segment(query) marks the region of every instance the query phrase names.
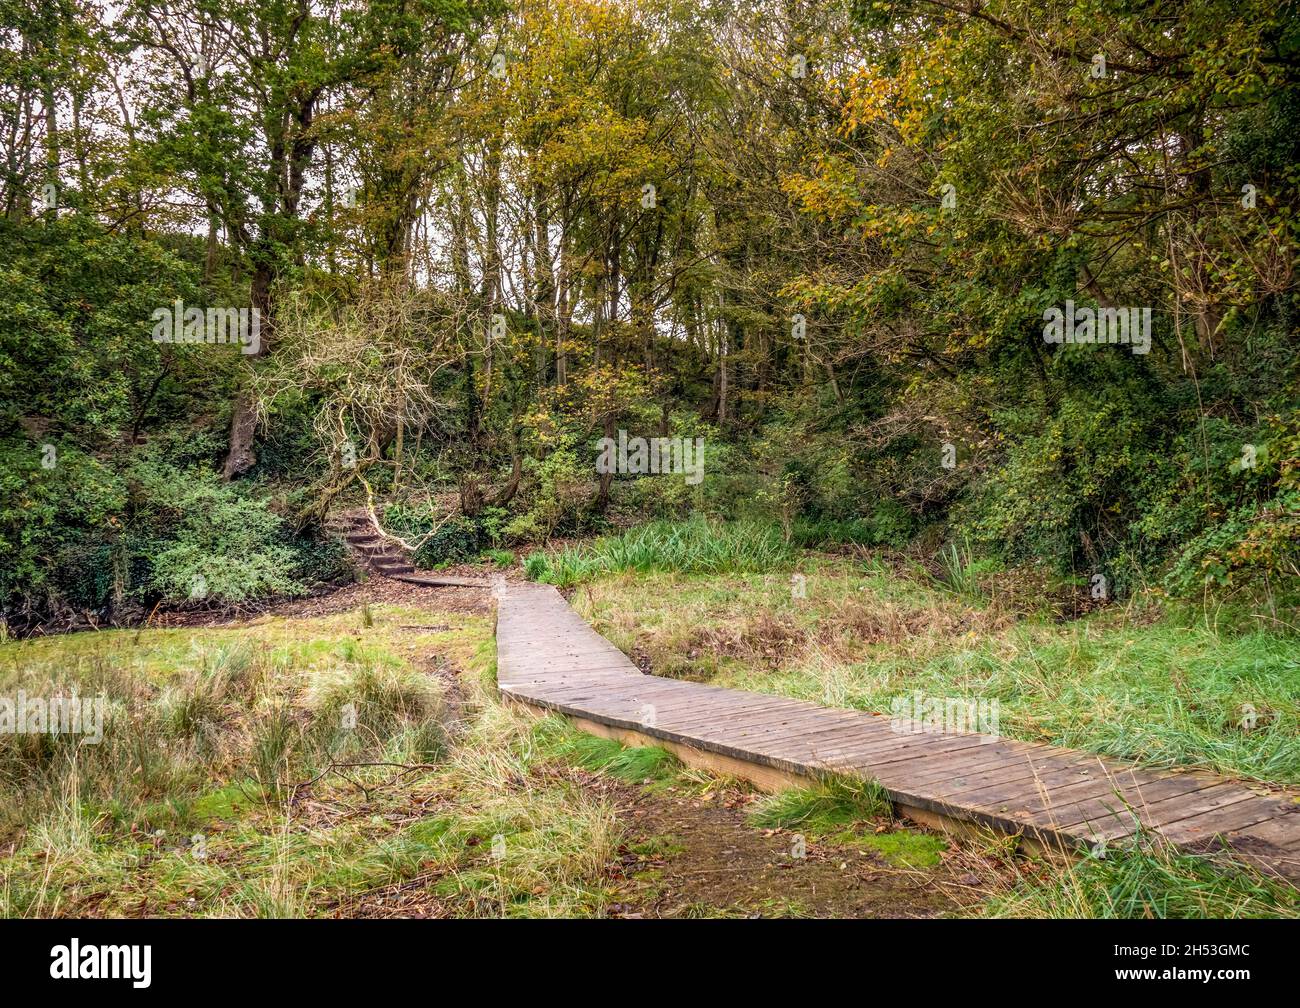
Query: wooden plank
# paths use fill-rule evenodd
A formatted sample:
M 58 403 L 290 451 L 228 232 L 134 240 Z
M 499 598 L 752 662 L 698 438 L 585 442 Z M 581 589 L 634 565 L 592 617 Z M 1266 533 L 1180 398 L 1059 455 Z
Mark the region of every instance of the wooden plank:
M 954 752 L 930 752 L 914 761 L 885 767 L 882 771 L 881 783 L 887 783 L 889 778 L 905 773 L 909 784 L 913 786 L 930 782 L 936 774 L 941 775 L 940 779 L 947 779 L 959 772 L 974 770 L 988 766 L 1006 766 L 1010 755 L 1004 747 L 990 752 L 990 745 L 982 744 L 975 747 Z
M 1189 796 L 1212 786 L 1211 782 L 1187 775 L 1171 775 L 1130 787 L 1121 788 L 1118 796 L 1112 793 L 1096 799 L 1079 802 L 1057 809 L 1057 824 L 1064 827 L 1103 820 L 1116 813 L 1131 820 L 1135 815 L 1140 822 L 1151 807 L 1168 799 L 1181 798 L 1189 802 L 1196 800 Z
M 813 754 L 828 754 L 840 751 L 849 746 L 864 745 L 878 737 L 878 729 L 874 726 L 856 719 L 839 721 L 818 718 L 809 722 L 812 727 L 802 733 L 797 743 L 782 739 L 774 739 L 771 744 L 782 750 L 788 750 Z
M 448 586 L 482 588 L 491 588 L 491 582 L 481 579 L 467 578 L 452 576 L 442 576 L 411 574 L 403 574 L 399 575 L 391 575 L 392 579 L 423 586 Z
M 813 750 L 826 751 L 841 745 L 859 742 L 865 738 L 861 726 L 851 722 L 840 721 L 829 724 L 814 711 L 782 712 L 774 717 L 769 715 L 766 720 L 743 723 L 728 721 L 715 722 L 705 728 L 715 734 L 722 734 L 737 741 L 772 747 L 776 750 L 807 754 Z M 795 737 L 791 732 L 796 726 L 799 730 Z
M 545 689 L 569 689 L 578 688 L 593 689 L 610 688 L 625 689 L 643 686 L 648 690 L 655 688 L 649 677 L 618 669 L 583 670 L 578 668 L 566 674 L 540 675 L 535 672 L 518 672 L 511 670 L 510 679 L 514 682 L 532 682 Z
M 1135 818 L 1175 846 L 1205 849 L 1218 845 L 1281 877 L 1300 878 L 1300 818 L 1291 794 L 1263 798 L 1235 782 L 1212 774 L 1155 770 L 1074 750 L 975 734 L 908 732 L 905 725 L 876 712 L 829 709 L 802 700 L 649 677 L 573 612 L 553 586 L 514 585 L 498 591 L 498 676 L 502 692 L 536 709 L 561 713 L 607 737 L 665 745 L 693 764 L 722 768 L 767 786 L 792 786 L 827 770 L 876 778 L 899 805 L 925 821 L 968 822 L 1064 844 L 1128 836 L 1136 826 Z
M 978 737 L 951 735 L 924 735 L 902 734 L 891 732 L 885 724 L 868 722 L 853 742 L 827 752 L 826 756 L 838 759 L 842 757 L 861 760 L 864 767 L 873 756 L 886 756 L 903 750 L 916 751 L 918 746 L 931 746 L 931 751 L 941 752 L 953 749 L 952 742 L 959 741 L 963 743 L 959 748 L 968 748 L 979 743 Z
M 509 663 L 521 662 L 538 671 L 561 671 L 566 668 L 585 667 L 600 667 L 638 669 L 625 655 L 613 648 L 578 649 L 543 651 L 523 650 L 517 651 L 503 651 L 497 660 Z
M 1155 829 L 1165 839 L 1176 844 L 1201 844 L 1224 833 L 1249 827 L 1277 817 L 1279 813 L 1276 802 L 1252 795 L 1247 798 L 1162 824 Z
M 1236 828 L 1220 836 L 1225 845 L 1231 848 L 1263 845 L 1272 848 L 1280 856 L 1290 856 L 1300 861 L 1300 813 L 1291 812 L 1279 815 L 1247 827 Z
M 932 738 L 921 741 L 912 736 L 910 741 L 888 744 L 883 747 L 873 742 L 863 747 L 848 746 L 839 752 L 826 754 L 821 758 L 824 764 L 841 772 L 859 773 L 875 778 L 897 764 L 914 760 L 920 757 L 945 753 L 954 753 L 977 747 L 979 743 L 968 738 L 954 737 L 938 740 Z
M 1071 766 L 1054 766 L 1036 771 L 1031 777 L 1000 782 L 943 795 L 945 801 L 963 807 L 1006 815 L 1010 814 L 1026 817 L 1035 812 L 1044 811 L 1049 804 L 1044 795 L 1056 787 L 1081 785 L 1095 794 L 1100 792 L 1107 786 L 1104 779 L 1087 759 Z
M 1112 786 L 1106 792 L 1081 801 L 1056 797 L 1052 792 L 1048 794 L 1049 806 L 1045 811 L 1024 815 L 1024 822 L 1034 826 L 1050 826 L 1062 831 L 1086 829 L 1091 836 L 1100 838 L 1099 828 L 1105 828 L 1107 839 L 1114 839 L 1136 831 L 1141 820 L 1143 810 L 1153 803 L 1167 798 L 1184 797 L 1195 784 L 1172 779 L 1167 779 L 1150 783 L 1138 789 Z
M 937 763 L 933 769 L 915 768 L 910 780 L 913 785 L 932 785 L 940 789 L 957 781 L 982 780 L 987 784 L 997 783 L 998 779 L 993 776 L 1001 772 L 1029 777 L 1033 774 L 1031 760 L 1035 757 L 1014 747 L 998 744 L 963 752 L 963 758 Z M 1045 760 L 1052 758 L 1046 754 L 1036 754 L 1036 759 Z
M 683 730 L 701 731 L 716 730 L 727 727 L 739 727 L 757 722 L 766 716 L 782 716 L 786 709 L 784 704 L 770 699 L 741 705 L 728 705 L 673 719 L 673 724 Z
M 1081 773 L 1089 758 L 1083 755 L 1055 754 L 1049 752 L 1031 756 L 1019 757 L 995 771 L 984 767 L 975 773 L 955 775 L 951 780 L 937 781 L 932 780 L 920 782 L 913 786 L 922 787 L 939 798 L 956 803 L 969 802 L 974 795 L 986 792 L 996 786 L 1011 788 L 1034 788 L 1041 775 L 1047 772 L 1073 770 Z
M 816 712 L 802 708 L 783 705 L 765 709 L 746 716 L 732 716 L 731 711 L 721 710 L 706 723 L 697 723 L 696 727 L 702 730 L 724 730 L 734 732 L 738 737 L 755 738 L 768 734 L 785 730 L 790 723 L 798 722 L 807 727 L 810 717 L 815 722 L 817 717 Z
M 1167 824 L 1226 807 L 1254 796 L 1234 782 L 1224 781 L 1191 793 L 1146 804 L 1142 826 L 1158 832 Z

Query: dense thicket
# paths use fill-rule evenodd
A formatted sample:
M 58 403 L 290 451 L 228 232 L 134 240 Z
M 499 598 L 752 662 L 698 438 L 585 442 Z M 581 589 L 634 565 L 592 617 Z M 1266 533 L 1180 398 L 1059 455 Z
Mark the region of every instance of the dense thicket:
M 1108 579 L 1114 589 L 1295 588 L 1300 538 L 1296 275 L 1300 35 L 1293 5 L 1251 0 L 853 1 L 338 0 L 0 1 L 0 551 L 0 599 L 11 623 L 76 612 L 118 621 L 195 595 L 226 602 L 294 591 L 339 576 L 344 560 L 319 534 L 321 519 L 339 503 L 382 498 L 392 531 L 412 536 L 445 521 L 422 549 L 429 562 L 601 525 L 613 512 L 670 517 L 694 512 L 771 522 L 797 541 L 962 542 L 977 554 Z M 596 473 L 597 439 L 618 433 L 705 438 L 705 478 L 635 479 Z M 254 346 L 156 341 L 156 310 L 183 306 L 254 308 L 262 326 Z M 1045 340 L 1045 320 L 1072 307 L 1075 314 L 1120 310 L 1139 327 L 1119 343 Z

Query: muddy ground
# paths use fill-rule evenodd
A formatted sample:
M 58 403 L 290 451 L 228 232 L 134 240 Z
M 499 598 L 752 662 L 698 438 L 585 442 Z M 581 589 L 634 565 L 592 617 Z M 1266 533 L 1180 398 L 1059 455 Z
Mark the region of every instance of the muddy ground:
M 759 829 L 748 824 L 747 817 L 761 797 L 746 789 L 725 784 L 702 795 L 689 788 L 648 792 L 643 788 L 587 773 L 586 788 L 607 795 L 628 835 L 618 865 L 610 867 L 614 896 L 608 916 L 631 918 L 808 916 L 822 918 L 924 918 L 959 915 L 976 903 L 995 881 L 993 865 L 962 851 L 948 852 L 938 866 L 921 870 L 895 866 L 876 852 L 806 839 L 800 846 L 794 831 Z

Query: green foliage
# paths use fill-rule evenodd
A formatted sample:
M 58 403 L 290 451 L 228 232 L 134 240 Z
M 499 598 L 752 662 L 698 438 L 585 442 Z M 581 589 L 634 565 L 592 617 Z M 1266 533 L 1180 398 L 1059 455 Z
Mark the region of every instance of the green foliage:
M 553 576 L 550 563 L 546 554 L 539 552 L 533 552 L 526 557 L 523 564 L 525 575 L 531 580 L 550 584 Z
M 351 580 L 355 575 L 347 548 L 338 540 L 309 532 L 295 534 L 273 510 L 270 496 L 247 484 L 224 483 L 208 469 L 176 466 L 157 458 L 165 445 L 127 455 L 117 470 L 77 451 L 60 454 L 58 467 L 47 471 L 20 457 L 21 443 L 4 458 L 19 462 L 15 482 L 22 492 L 9 498 L 13 511 L 0 510 L 0 526 L 14 529 L 13 563 L 0 574 L 0 601 L 18 623 L 64 612 L 100 611 L 109 619 L 129 620 L 159 602 L 234 607 Z
M 433 505 L 392 504 L 384 510 L 383 526 L 406 540 L 420 544 L 411 557 L 413 565 L 421 569 L 433 569 L 476 560 L 491 537 L 483 522 L 458 515 L 448 518 L 439 516 Z
M 194 600 L 220 606 L 239 605 L 279 595 L 301 594 L 304 586 L 293 577 L 296 565 L 294 552 L 280 542 L 285 532 L 282 521 L 268 510 L 269 498 L 246 497 L 237 487 L 223 483 L 212 473 L 145 467 L 138 470 L 139 488 L 153 529 L 168 528 L 167 537 L 153 556 L 151 576 L 144 588 L 172 605 Z
M 468 519 L 457 517 L 445 522 L 424 541 L 412 557 L 413 564 L 418 568 L 431 569 L 441 566 L 472 561 L 481 549 L 483 538 L 478 527 Z
M 790 564 L 794 555 L 777 529 L 763 524 L 711 522 L 698 517 L 686 522 L 650 522 L 618 536 L 604 537 L 588 545 L 567 548 L 547 555 L 533 554 L 525 562 L 525 572 L 531 577 L 566 587 L 602 574 L 627 570 L 696 573 L 762 572 Z
M 360 478 L 378 495 L 459 490 L 470 517 L 439 527 L 415 558 L 424 567 L 471 560 L 484 550 L 693 515 L 752 526 L 766 545 L 692 559 L 640 538 L 559 555 L 531 569 L 566 584 L 596 569 L 755 567 L 800 547 L 971 544 L 961 566 L 1048 562 L 1063 578 L 1105 574 L 1117 598 L 1144 588 L 1260 599 L 1274 616 L 1300 583 L 1296 294 L 1300 113 L 1295 19 L 1275 4 L 1091 3 L 1053 10 L 1004 0 L 976 9 L 908 3 L 806 4 L 795 34 L 815 73 L 794 79 L 764 12 L 741 5 L 537 3 L 509 13 L 497 0 L 365 5 L 337 16 L 263 1 L 161 10 L 133 0 L 110 25 L 67 3 L 52 18 L 16 11 L 14 56 L 0 74 L 15 96 L 0 250 L 0 603 L 19 623 L 88 609 L 125 621 L 159 598 L 171 603 L 213 557 L 218 594 L 230 605 L 347 577 L 339 549 L 273 522 L 349 498 Z M 151 341 L 149 312 L 180 297 L 188 304 L 256 304 L 277 321 L 264 357 Z M 619 428 L 705 440 L 705 480 L 600 478 L 591 467 L 595 439 Z M 1151 350 L 1043 342 L 1043 312 L 1066 302 L 1151 308 Z M 181 497 L 132 473 L 145 455 L 196 482 L 196 505 L 255 515 L 247 535 L 162 525 Z M 209 17 L 226 17 L 232 39 L 219 64 L 172 76 L 138 72 L 143 52 L 184 49 Z M 227 453 L 257 482 L 231 496 L 208 487 Z M 57 108 L 94 110 L 94 126 L 40 119 L 47 87 Z M 457 76 L 509 52 L 507 78 Z M 416 538 L 434 529 L 433 512 L 393 518 Z M 58 192 L 58 208 L 35 203 L 45 176 Z M 130 71 L 111 75 L 102 52 L 122 53 Z M 433 228 L 418 227 L 420 207 L 437 207 Z M 345 444 L 361 450 L 357 469 L 341 461 Z M 488 340 L 487 321 L 499 313 L 506 331 Z M 1115 73 L 1092 73 L 1099 48 Z
M 355 580 L 357 573 L 351 553 L 345 543 L 336 536 L 309 530 L 297 535 L 291 535 L 284 541 L 292 557 L 290 571 L 294 579 L 309 589 L 319 589 L 327 586 L 345 584 Z
M 562 738 L 556 747 L 557 754 L 570 762 L 587 769 L 605 772 L 630 782 L 641 783 L 663 780 L 673 776 L 680 768 L 681 764 L 674 755 L 662 748 L 650 746 L 640 747 L 624 746 L 614 740 L 573 731 Z
M 901 548 L 909 541 L 915 530 L 915 520 L 901 502 L 893 498 L 885 498 L 877 503 L 867 516 L 842 519 L 826 519 L 796 518 L 793 524 L 790 544 L 799 548 L 829 548 L 844 544 Z
M 560 448 L 551 452 L 540 462 L 529 462 L 525 468 L 533 485 L 528 509 L 506 525 L 503 531 L 504 538 L 511 541 L 548 541 L 558 530 L 574 528 L 584 507 L 590 499 L 591 469 L 579 462 L 575 450 L 568 448 Z

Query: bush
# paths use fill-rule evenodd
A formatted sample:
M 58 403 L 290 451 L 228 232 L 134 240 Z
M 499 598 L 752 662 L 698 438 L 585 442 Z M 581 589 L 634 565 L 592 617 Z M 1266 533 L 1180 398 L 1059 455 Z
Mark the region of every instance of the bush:
M 200 601 L 221 606 L 236 606 L 276 596 L 302 594 L 306 584 L 322 584 L 347 578 L 350 568 L 342 543 L 295 537 L 283 521 L 271 511 L 269 499 L 251 492 L 247 484 L 228 484 L 199 464 L 180 466 L 158 461 L 158 454 L 172 450 L 160 441 L 130 454 L 118 468 L 72 449 L 60 451 L 56 468 L 41 469 L 21 443 L 0 444 L 0 479 L 21 485 L 23 492 L 5 496 L 0 511 L 0 540 L 9 560 L 0 576 L 0 602 L 17 625 L 37 623 L 53 617 L 70 618 L 91 610 L 114 622 L 132 622 L 157 601 L 173 604 Z
M 455 517 L 444 522 L 413 554 L 412 562 L 417 568 L 428 569 L 458 563 L 470 562 L 478 556 L 482 547 L 482 537 L 475 523 L 464 517 Z
M 169 604 L 197 601 L 223 606 L 236 606 L 274 596 L 292 596 L 304 593 L 304 585 L 293 576 L 297 566 L 295 553 L 284 544 L 285 530 L 282 521 L 268 509 L 269 498 L 242 497 L 233 485 L 220 482 L 216 475 L 199 471 L 175 472 L 152 481 L 150 504 L 173 521 L 169 541 L 154 557 L 147 589 Z
M 576 527 L 582 508 L 590 501 L 592 476 L 589 468 L 579 464 L 576 454 L 569 448 L 559 448 L 541 461 L 528 463 L 525 470 L 534 485 L 528 510 L 509 523 L 504 530 L 505 539 L 512 542 L 547 541 L 561 528 L 570 529 Z
M 844 519 L 796 519 L 792 528 L 791 544 L 800 548 L 822 548 L 849 543 L 867 546 L 887 546 L 899 548 L 905 545 L 914 532 L 914 519 L 904 506 L 894 498 L 885 498 L 877 503 L 869 516 Z
M 525 574 L 530 580 L 546 583 L 550 583 L 553 576 L 552 568 L 548 559 L 544 553 L 534 552 L 526 558 L 523 565 Z
M 383 526 L 406 540 L 420 542 L 411 559 L 414 567 L 427 569 L 475 560 L 486 544 L 487 536 L 478 523 L 464 516 L 445 518 L 438 515 L 432 505 L 410 504 L 393 504 L 386 508 L 383 517 Z
M 336 536 L 320 533 L 306 533 L 288 538 L 285 544 L 293 555 L 294 560 L 292 570 L 294 579 L 313 589 L 318 589 L 331 585 L 350 583 L 357 579 L 357 570 L 347 545 Z
M 7 612 L 32 617 L 70 607 L 99 609 L 128 587 L 121 580 L 127 566 L 117 556 L 123 541 L 122 517 L 126 502 L 126 484 L 121 475 L 96 459 L 54 438 L 56 466 L 43 468 L 41 444 L 17 437 L 0 441 L 0 552 L 5 557 L 0 569 L 0 603 Z

